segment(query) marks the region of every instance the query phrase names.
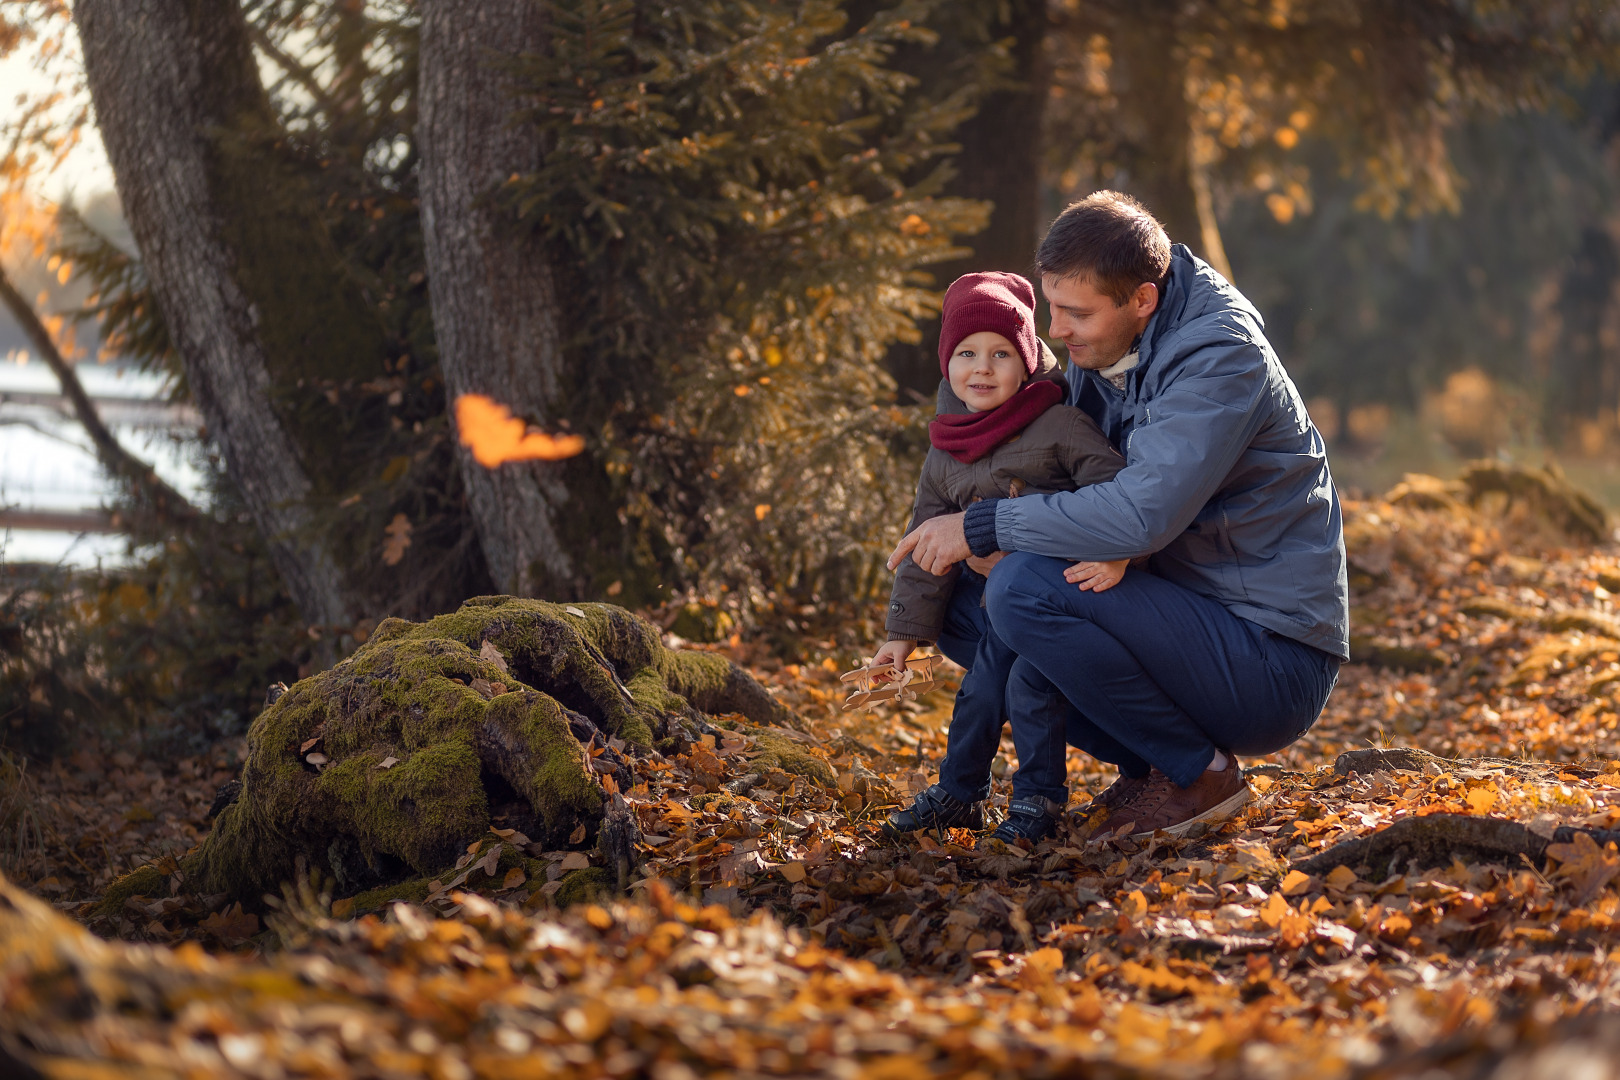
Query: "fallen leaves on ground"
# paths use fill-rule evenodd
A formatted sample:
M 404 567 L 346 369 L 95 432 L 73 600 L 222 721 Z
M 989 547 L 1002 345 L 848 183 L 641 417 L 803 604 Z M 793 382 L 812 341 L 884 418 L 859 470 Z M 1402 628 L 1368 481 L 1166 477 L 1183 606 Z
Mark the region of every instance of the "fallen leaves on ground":
M 81 1060 L 139 1064 L 156 1075 L 628 1075 L 1029 1076 L 1079 1073 L 1278 1076 L 1419 1075 L 1440 1063 L 1530 1054 L 1618 1003 L 1610 956 L 1620 957 L 1620 849 L 1610 836 L 1620 824 L 1620 628 L 1610 606 L 1620 580 L 1612 550 L 1510 547 L 1497 518 L 1398 497 L 1347 506 L 1356 595 L 1357 652 L 1323 718 L 1301 743 L 1250 770 L 1257 798 L 1233 822 L 1187 840 L 1102 841 L 1107 823 L 1071 817 L 1060 836 L 1033 849 L 975 850 L 964 832 L 885 839 L 874 825 L 932 778 L 944 749 L 950 690 L 879 712 L 842 715 L 839 676 L 858 656 L 833 638 L 810 663 L 784 664 L 744 641 L 721 647 L 768 683 L 804 720 L 805 732 L 762 731 L 727 716 L 679 753 L 631 757 L 634 783 L 620 791 L 644 834 L 641 871 L 627 896 L 559 911 L 550 906 L 564 872 L 598 863 L 594 851 L 543 852 L 547 873 L 497 872 L 502 844 L 524 846 L 509 833 L 482 840 L 428 901 L 349 919 L 354 898 L 330 899 L 308 884 L 292 889 L 261 931 L 239 909 L 186 912 L 159 897 L 132 899 L 115 927 L 126 936 L 182 942 L 176 949 L 98 943 L 21 899 L 0 907 L 0 939 L 15 940 L 19 918 L 73 947 L 24 949 L 4 960 L 5 1038 L 65 1076 Z M 1423 820 L 1524 822 L 1541 856 L 1398 850 L 1381 869 L 1333 863 L 1339 844 Z M 66 869 L 78 847 L 46 847 L 31 887 L 54 875 L 64 899 L 91 895 L 105 877 Z M 1078 803 L 1113 779 L 1108 769 L 1074 754 L 1069 768 Z M 1410 755 L 1343 754 L 1392 741 L 1430 752 Z M 190 807 L 208 801 L 201 770 L 187 787 Z M 61 768 L 41 779 L 63 791 L 73 775 Z

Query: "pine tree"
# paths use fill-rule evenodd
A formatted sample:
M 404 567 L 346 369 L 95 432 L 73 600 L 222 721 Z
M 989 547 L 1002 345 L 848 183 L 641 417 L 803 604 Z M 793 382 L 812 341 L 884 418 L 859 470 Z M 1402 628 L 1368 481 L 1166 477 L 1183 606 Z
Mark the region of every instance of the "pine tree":
M 895 385 L 880 361 L 891 342 L 916 339 L 915 322 L 938 303 L 915 269 L 957 255 L 951 238 L 983 226 L 985 206 L 942 196 L 951 132 L 970 111 L 978 88 L 970 80 L 937 101 L 908 96 L 915 82 L 886 65 L 898 45 L 931 43 L 928 3 L 896 4 L 849 34 L 839 4 L 818 0 L 768 5 L 701 0 L 654 10 L 628 2 L 557 3 L 549 50 L 521 67 L 532 103 L 521 118 L 541 132 L 549 150 L 542 168 L 509 181 L 501 196 L 553 244 L 570 327 L 576 421 L 589 425 L 595 454 L 577 466 L 570 490 L 588 492 L 605 472 L 615 497 L 572 518 L 599 546 L 580 545 L 598 588 L 624 576 L 626 562 L 638 568 L 642 596 L 656 583 L 713 594 L 726 588 L 739 612 L 763 602 L 765 589 L 858 591 L 867 588 L 910 499 L 919 417 L 895 406 Z M 599 542 L 614 530 L 624 538 L 617 546 Z
M 516 63 L 489 58 L 508 82 L 513 123 L 546 146 L 543 164 L 475 197 L 473 208 L 513 236 L 534 235 L 555 267 L 565 334 L 554 405 L 510 402 L 532 421 L 569 424 L 589 437 L 589 453 L 563 470 L 562 552 L 576 571 L 546 578 L 553 595 L 593 595 L 622 579 L 627 601 L 730 590 L 736 617 L 775 590 L 867 589 L 904 510 L 922 445 L 920 416 L 899 407 L 881 359 L 894 341 L 915 341 L 937 298 L 921 268 L 965 254 L 954 239 L 983 226 L 988 206 L 945 196 L 955 131 L 1005 64 L 983 34 L 949 49 L 952 81 L 927 93 L 894 59 L 938 48 L 938 3 L 888 3 L 857 26 L 833 0 L 768 4 L 689 0 L 654 11 L 630 4 L 548 4 L 546 47 Z M 492 584 L 476 538 L 485 529 L 456 469 L 419 203 L 424 172 L 419 15 L 415 5 L 264 0 L 243 5 L 273 123 L 249 141 L 302 184 L 347 278 L 358 285 L 382 331 L 377 372 L 311 372 L 277 382 L 277 403 L 295 427 L 311 424 L 342 451 L 304 455 L 315 485 L 301 530 L 334 551 L 361 613 L 422 616 Z M 95 281 L 103 327 L 162 363 L 172 337 L 144 260 L 80 235 L 73 264 Z M 404 521 L 411 543 L 384 561 L 384 531 Z

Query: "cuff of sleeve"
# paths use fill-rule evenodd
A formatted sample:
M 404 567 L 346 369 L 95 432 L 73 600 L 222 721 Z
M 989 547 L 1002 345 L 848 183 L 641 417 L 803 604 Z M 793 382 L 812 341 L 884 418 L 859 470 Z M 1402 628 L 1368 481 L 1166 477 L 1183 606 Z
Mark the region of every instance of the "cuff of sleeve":
M 996 534 L 996 513 L 1001 499 L 988 499 L 970 505 L 965 512 L 963 521 L 965 537 L 973 556 L 984 557 L 992 554 L 1000 549 Z
M 936 643 L 940 633 L 940 628 L 926 626 L 919 624 L 897 623 L 890 622 L 884 629 L 888 640 L 908 640 L 916 642 L 918 647 L 928 646 Z

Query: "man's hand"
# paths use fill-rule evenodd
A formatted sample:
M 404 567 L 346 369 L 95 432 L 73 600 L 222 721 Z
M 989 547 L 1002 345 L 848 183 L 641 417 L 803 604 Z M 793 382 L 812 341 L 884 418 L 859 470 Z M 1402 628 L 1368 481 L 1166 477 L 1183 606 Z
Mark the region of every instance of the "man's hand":
M 890 571 L 895 570 L 908 554 L 921 569 L 942 577 L 955 564 L 964 560 L 972 554 L 965 537 L 962 512 L 928 519 L 903 538 L 887 562 Z
M 1116 585 L 1124 576 L 1129 560 L 1116 560 L 1105 562 L 1084 561 L 1073 564 L 1064 571 L 1065 580 L 1078 586 L 1081 591 L 1104 591 Z

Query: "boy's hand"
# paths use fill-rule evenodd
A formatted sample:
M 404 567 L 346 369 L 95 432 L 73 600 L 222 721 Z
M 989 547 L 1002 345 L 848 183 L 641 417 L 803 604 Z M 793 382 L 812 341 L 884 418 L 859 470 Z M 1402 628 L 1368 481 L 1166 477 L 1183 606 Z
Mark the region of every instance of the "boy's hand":
M 972 556 L 965 560 L 968 567 L 983 576 L 988 577 L 991 571 L 1008 553 L 1002 551 L 998 551 L 984 557 Z
M 1129 560 L 1117 560 L 1105 562 L 1084 561 L 1073 564 L 1064 571 L 1064 577 L 1067 582 L 1077 585 L 1081 591 L 1104 591 L 1116 585 L 1124 576 Z
M 869 669 L 891 668 L 896 676 L 904 670 L 905 662 L 917 646 L 917 641 L 898 639 L 887 642 L 879 648 L 868 665 Z

